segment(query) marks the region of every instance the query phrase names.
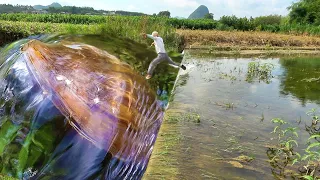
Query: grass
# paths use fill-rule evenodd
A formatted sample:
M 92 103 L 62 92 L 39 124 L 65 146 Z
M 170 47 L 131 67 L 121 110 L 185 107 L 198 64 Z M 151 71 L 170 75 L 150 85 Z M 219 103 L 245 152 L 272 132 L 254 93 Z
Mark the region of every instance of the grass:
M 164 122 L 162 123 L 152 155 L 146 172 L 143 178 L 145 180 L 151 179 L 149 180 L 175 179 L 179 179 L 179 174 L 177 166 L 178 164 L 177 160 L 173 158 L 175 153 L 174 149 L 178 148 L 179 142 L 183 138 L 179 132 L 178 128 L 178 124 L 180 120 L 180 116 L 174 112 L 168 110 L 165 115 Z
M 176 32 L 183 37 L 187 48 L 194 48 L 206 46 L 211 48 L 211 51 L 214 51 L 212 46 L 219 47 L 224 47 L 224 50 L 235 50 L 231 47 L 235 47 L 239 46 L 237 50 L 242 49 L 257 49 L 258 46 L 260 50 L 261 49 L 268 50 L 273 47 L 308 47 L 312 49 L 317 48 L 320 44 L 320 37 L 290 35 L 284 34 L 264 32 L 252 31 L 253 32 L 229 31 L 207 30 L 182 30 L 180 29 Z
M 88 24 L 90 25 L 82 24 L 54 23 L 32 22 L 24 22 L 16 21 L 18 22 L 0 20 L 0 45 L 4 45 L 6 43 L 14 41 L 21 38 L 26 37 L 33 35 L 44 34 L 51 34 L 53 33 L 58 34 L 74 34 L 97 35 L 105 35 L 105 34 L 117 36 L 125 37 L 138 42 L 143 42 L 151 45 L 152 40 L 146 40 L 142 38 L 141 33 L 150 33 L 155 30 L 157 30 L 164 40 L 167 47 L 167 50 L 178 51 L 178 47 L 180 46 L 182 40 L 178 34 L 176 34 L 176 29 L 166 25 L 166 22 L 150 23 L 149 24 L 147 20 L 143 19 L 140 21 L 132 21 L 134 22 L 126 21 L 112 21 L 107 24 L 106 23 L 98 24 Z
M 181 127 L 181 123 L 185 122 L 189 122 L 194 123 L 197 125 L 201 122 L 201 116 L 196 111 L 191 109 L 186 112 L 182 112 L 177 108 L 177 104 L 173 104 L 170 109 L 167 110 L 165 115 L 164 120 L 161 126 L 153 152 L 146 172 L 143 179 L 148 180 L 148 179 L 152 180 L 163 179 L 179 179 L 181 175 L 178 169 L 179 162 L 175 159 L 177 151 L 175 150 L 179 148 L 179 143 L 184 137 L 179 130 L 179 127 Z M 186 152 L 190 149 L 188 148 L 184 151 Z
M 17 180 L 15 178 L 8 176 L 0 174 L 0 180 Z
M 311 117 L 311 121 L 306 124 L 307 130 L 309 131 L 310 137 L 307 142 L 308 147 L 305 150 L 304 154 L 300 154 L 295 150 L 298 146 L 297 140 L 299 136 L 298 132 L 299 128 L 294 126 L 283 120 L 279 118 L 272 119 L 272 122 L 276 125 L 272 133 L 277 136 L 278 142 L 275 147 L 268 150 L 268 155 L 270 164 L 273 168 L 272 170 L 273 174 L 276 178 L 280 178 L 288 176 L 288 169 L 293 168 L 294 171 L 290 172 L 290 176 L 301 179 L 316 180 L 320 178 L 320 136 L 319 117 L 317 113 L 315 108 L 310 111 L 306 114 Z M 310 128 L 314 130 L 310 132 Z M 311 124 L 310 127 L 307 124 Z
M 320 41 L 320 37 L 291 35 L 255 31 L 251 32 L 231 31 L 205 30 L 190 30 L 176 29 L 175 27 L 168 24 L 166 19 L 161 19 L 153 20 L 147 17 L 134 19 L 133 21 L 123 18 L 119 20 L 110 20 L 106 23 L 85 24 L 34 22 L 10 21 L 0 20 L 0 45 L 32 35 L 53 33 L 72 34 L 96 34 L 101 35 L 106 34 L 110 34 L 129 38 L 136 41 L 147 43 L 144 39 L 141 38 L 141 33 L 150 33 L 155 30 L 157 30 L 163 38 L 168 50 L 181 51 L 184 47 L 189 48 L 207 48 L 209 53 L 215 53 L 223 50 L 231 52 L 232 55 L 239 55 L 242 50 L 264 50 L 271 54 L 280 49 L 293 50 L 297 48 L 301 50 L 319 50 Z M 151 40 L 148 40 L 147 44 L 151 44 Z

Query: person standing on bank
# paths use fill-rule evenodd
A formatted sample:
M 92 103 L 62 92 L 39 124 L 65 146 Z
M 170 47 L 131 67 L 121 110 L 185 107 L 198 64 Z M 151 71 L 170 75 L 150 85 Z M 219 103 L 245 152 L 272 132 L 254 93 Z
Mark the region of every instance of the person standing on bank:
M 159 36 L 158 32 L 155 31 L 151 33 L 153 34 L 151 35 L 143 33 L 143 37 L 146 38 L 148 37 L 154 40 L 154 42 L 150 46 L 155 45 L 155 48 L 158 55 L 150 64 L 148 70 L 147 74 L 146 79 L 150 79 L 154 70 L 158 64 L 164 61 L 166 61 L 170 64 L 177 68 L 181 67 L 184 71 L 187 68 L 183 65 L 180 66 L 180 65 L 172 60 L 168 55 L 165 50 L 163 39 L 160 37 Z

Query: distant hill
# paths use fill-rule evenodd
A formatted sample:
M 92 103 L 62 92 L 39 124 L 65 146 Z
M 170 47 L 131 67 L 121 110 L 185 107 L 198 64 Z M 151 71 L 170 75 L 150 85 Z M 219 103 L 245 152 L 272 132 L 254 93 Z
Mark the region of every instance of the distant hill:
M 62 7 L 59 3 L 55 2 L 47 6 L 39 5 L 37 5 L 33 6 L 34 9 L 39 10 L 49 9 L 49 7 L 60 8 Z
M 191 14 L 190 15 L 188 18 L 189 19 L 199 19 L 204 18 L 205 15 L 209 13 L 209 10 L 206 6 L 202 5 L 200 6 Z

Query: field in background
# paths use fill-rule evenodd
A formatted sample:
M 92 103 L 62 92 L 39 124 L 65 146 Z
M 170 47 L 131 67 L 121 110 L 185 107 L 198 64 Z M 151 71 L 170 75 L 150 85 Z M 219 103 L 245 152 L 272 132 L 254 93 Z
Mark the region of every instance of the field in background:
M 70 34 L 91 34 L 102 35 L 106 34 L 124 37 L 140 42 L 149 44 L 150 42 L 141 38 L 141 33 L 150 33 L 156 29 L 163 38 L 168 50 L 173 51 L 181 51 L 186 47 L 195 47 L 199 48 L 210 47 L 239 47 L 251 50 L 257 47 L 265 49 L 277 47 L 285 48 L 286 47 L 307 47 L 315 50 L 320 44 L 320 38 L 317 33 L 320 26 L 283 24 L 277 33 L 268 32 L 268 25 L 264 28 L 256 23 L 257 20 L 248 20 L 238 19 L 239 23 L 248 21 L 252 23 L 235 26 L 238 30 L 247 26 L 257 30 L 243 31 L 239 31 L 232 26 L 230 27 L 214 20 L 203 19 L 195 20 L 169 18 L 153 16 L 110 16 L 88 15 L 45 14 L 0 14 L 0 45 L 32 35 L 52 33 Z M 228 20 L 224 23 L 228 24 Z M 229 49 L 222 49 L 228 51 Z
M 253 32 L 230 31 L 206 30 L 177 30 L 177 33 L 183 37 L 187 46 L 235 46 L 254 47 L 258 46 L 275 47 L 316 47 L 320 45 L 320 38 L 311 36 L 281 34 L 275 33 L 265 32 L 251 31 Z

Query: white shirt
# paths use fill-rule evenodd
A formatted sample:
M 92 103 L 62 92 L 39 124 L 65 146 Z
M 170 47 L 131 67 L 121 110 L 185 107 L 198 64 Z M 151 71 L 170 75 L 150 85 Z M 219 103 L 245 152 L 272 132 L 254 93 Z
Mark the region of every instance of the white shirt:
M 148 37 L 154 40 L 155 48 L 157 53 L 166 53 L 163 40 L 161 37 L 155 37 L 151 35 L 147 34 Z

